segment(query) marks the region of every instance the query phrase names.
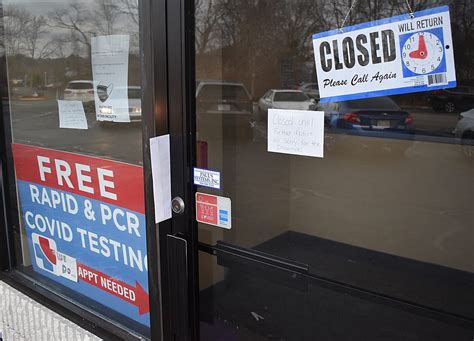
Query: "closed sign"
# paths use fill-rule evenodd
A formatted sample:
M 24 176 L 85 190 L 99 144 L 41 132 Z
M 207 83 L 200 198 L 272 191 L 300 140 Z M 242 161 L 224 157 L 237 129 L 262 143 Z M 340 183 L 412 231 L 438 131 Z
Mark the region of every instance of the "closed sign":
M 413 13 L 413 17 L 407 14 L 360 24 L 313 35 L 313 43 L 318 83 L 322 103 L 408 93 L 455 87 L 456 83 L 450 20 L 448 5 Z

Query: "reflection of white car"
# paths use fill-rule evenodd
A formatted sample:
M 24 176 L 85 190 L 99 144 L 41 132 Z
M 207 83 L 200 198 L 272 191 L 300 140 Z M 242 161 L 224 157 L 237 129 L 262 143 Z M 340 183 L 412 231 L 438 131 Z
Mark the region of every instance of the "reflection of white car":
M 133 122 L 139 122 L 142 120 L 141 97 L 141 87 L 137 86 L 129 86 L 128 89 L 128 97 L 129 107 L 130 121 Z
M 258 104 L 259 110 L 259 118 L 265 120 L 267 119 L 268 109 L 282 109 L 305 110 L 315 110 L 316 108 L 315 100 L 310 98 L 304 93 L 298 90 L 273 90 L 268 91 L 265 95 L 261 97 Z
M 64 100 L 75 100 L 85 102 L 94 102 L 94 85 L 93 81 L 87 80 L 77 80 L 69 82 L 64 91 Z
M 320 99 L 320 95 L 318 85 L 317 83 L 307 83 L 302 85 L 298 88 L 311 98 L 315 99 L 317 101 L 321 100 Z
M 129 114 L 130 122 L 141 122 L 142 118 L 141 99 L 141 86 L 130 86 L 127 88 L 128 102 L 128 110 Z M 103 114 L 109 115 L 113 115 L 115 110 L 111 106 L 110 109 L 106 108 L 101 109 Z M 101 126 L 106 127 L 113 123 L 121 123 L 123 122 L 100 121 Z M 125 111 L 120 109 L 121 112 Z M 119 89 L 124 89 L 122 88 L 116 88 Z M 127 121 L 123 123 L 128 123 Z
M 463 143 L 467 144 L 474 145 L 474 109 L 464 112 L 459 115 L 459 120 L 454 130 L 454 133 L 457 138 L 461 138 Z

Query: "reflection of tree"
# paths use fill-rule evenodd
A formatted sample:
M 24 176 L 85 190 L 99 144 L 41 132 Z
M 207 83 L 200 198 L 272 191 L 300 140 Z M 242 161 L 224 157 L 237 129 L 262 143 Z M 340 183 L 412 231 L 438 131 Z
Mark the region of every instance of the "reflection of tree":
M 100 35 L 129 34 L 131 38 L 131 55 L 136 54 L 137 58 L 130 58 L 129 67 L 135 71 L 130 73 L 130 80 L 139 85 L 140 67 L 139 50 L 139 25 L 138 0 L 98 0 L 85 3 L 77 0 L 70 0 L 60 7 L 53 6 L 47 16 L 38 15 L 26 5 L 18 3 L 4 7 L 4 29 L 5 43 L 9 57 L 9 75 L 11 79 L 21 79 L 29 86 L 40 86 L 47 84 L 55 83 L 62 88 L 67 81 L 74 79 L 91 79 L 91 38 Z
M 116 33 L 114 26 L 117 20 L 122 13 L 121 9 L 115 0 L 98 0 L 96 2 L 97 10 L 94 15 L 92 19 L 97 31 L 101 34 L 107 35 L 111 35 Z
M 4 23 L 5 27 L 4 31 L 7 50 L 7 55 L 17 55 L 21 53 L 22 49 L 22 40 L 24 29 L 28 22 L 29 17 L 29 13 L 25 9 L 21 9 L 13 5 L 9 5 L 4 8 Z
M 195 6 L 196 10 L 195 17 L 196 18 L 195 23 L 196 53 L 200 54 L 204 52 L 207 48 L 211 41 L 213 35 L 217 26 L 222 15 L 222 11 L 219 6 L 215 5 L 216 1 L 210 0 L 195 0 Z
M 125 32 L 132 36 L 132 42 L 138 45 L 135 41 L 138 40 L 138 4 L 137 0 L 101 0 L 94 2 L 92 7 L 87 7 L 83 4 L 76 1 L 71 2 L 68 7 L 50 12 L 51 26 L 57 28 L 65 30 L 69 33 L 70 42 L 77 55 L 82 46 L 86 48 L 85 54 L 89 56 L 91 51 L 90 38 L 99 35 L 107 35 L 118 34 Z M 85 53 L 79 53 L 81 56 Z
M 118 0 L 118 7 L 121 13 L 131 19 L 134 24 L 135 24 L 137 28 L 139 24 L 139 9 L 138 0 Z
M 140 43 L 139 40 L 139 5 L 138 0 L 117 0 L 118 10 L 121 14 L 124 19 L 123 21 L 125 22 L 131 37 L 130 38 L 131 51 L 135 51 L 133 53 L 139 54 Z
M 474 46 L 474 2 L 471 0 L 459 0 L 453 2 L 450 8 L 452 24 L 454 44 L 457 48 L 455 51 L 455 55 L 458 78 L 470 80 L 471 85 L 474 85 L 474 51 L 471 46 Z M 461 46 L 468 48 L 460 48 Z
M 243 81 L 258 97 L 270 87 L 295 86 L 300 82 L 311 78 L 315 81 L 313 54 L 311 43 L 312 34 L 340 27 L 347 14 L 346 26 L 368 21 L 409 13 L 411 9 L 417 11 L 446 4 L 450 6 L 453 34 L 456 46 L 465 43 L 473 44 L 474 1 L 470 0 L 408 0 L 408 6 L 406 0 L 358 0 L 349 13 L 354 0 L 195 0 L 196 32 L 196 58 L 198 78 L 219 78 Z M 474 67 L 474 50 L 457 48 L 455 53 L 459 81 L 473 79 Z M 312 70 L 307 65 L 313 65 Z
M 51 46 L 46 42 L 41 41 L 46 32 L 46 19 L 42 16 L 37 16 L 33 15 L 24 8 L 21 8 L 14 5 L 10 5 L 5 8 L 5 38 L 8 49 L 7 53 L 10 55 L 15 55 L 24 54 L 32 58 L 43 58 L 49 56 L 51 53 Z
M 196 3 L 196 31 L 197 60 L 199 73 L 197 77 L 219 77 L 215 70 L 216 62 L 206 61 L 213 58 L 218 59 L 222 56 L 221 78 L 238 79 L 245 82 L 253 93 L 260 93 L 265 90 L 269 81 L 277 82 L 275 70 L 280 70 L 282 63 L 291 64 L 302 64 L 311 58 L 311 34 L 324 27 L 325 18 L 316 14 L 321 13 L 322 0 L 276 0 L 272 1 L 262 0 L 203 0 Z
M 3 5 L 1 1 L 0 3 L 0 59 L 4 57 L 5 56 L 5 52 L 4 35 L 4 29 L 3 10 Z M 0 62 L 4 62 L 5 61 L 0 61 Z
M 46 33 L 45 27 L 46 25 L 46 21 L 44 17 L 40 16 L 30 16 L 29 20 L 24 28 L 24 33 L 23 33 L 25 48 L 28 56 L 32 58 L 36 58 L 36 52 L 38 48 L 40 36 Z M 41 56 L 48 51 L 48 46 L 46 43 L 39 52 L 39 57 L 43 57 Z
M 331 0 L 325 2 L 324 11 L 324 15 L 329 25 L 328 29 L 341 27 L 343 20 L 347 17 L 345 24 L 347 26 L 366 21 L 370 21 L 402 14 L 406 14 L 410 13 L 410 9 L 416 11 L 438 6 L 444 1 L 440 0 L 408 0 L 408 5 L 406 0 Z
M 90 56 L 91 49 L 90 40 L 90 36 L 93 35 L 94 31 L 91 26 L 90 22 L 91 14 L 85 7 L 77 2 L 73 2 L 66 8 L 53 11 L 49 15 L 52 21 L 51 26 L 69 31 L 71 40 L 77 44 L 85 46 L 87 50 L 87 55 Z

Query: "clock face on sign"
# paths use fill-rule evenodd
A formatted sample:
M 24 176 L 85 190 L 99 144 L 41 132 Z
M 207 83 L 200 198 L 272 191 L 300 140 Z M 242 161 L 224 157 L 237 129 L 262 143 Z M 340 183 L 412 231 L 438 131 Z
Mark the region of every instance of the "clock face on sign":
M 405 67 L 413 73 L 421 75 L 431 73 L 436 71 L 443 61 L 444 53 L 443 39 L 433 32 L 431 31 L 421 31 L 410 35 L 402 45 L 402 61 Z

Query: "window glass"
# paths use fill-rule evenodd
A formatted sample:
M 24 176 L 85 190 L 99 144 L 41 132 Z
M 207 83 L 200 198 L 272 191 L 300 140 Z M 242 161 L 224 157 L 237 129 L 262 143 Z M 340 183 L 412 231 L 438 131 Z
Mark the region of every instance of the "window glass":
M 400 110 L 400 107 L 391 99 L 387 97 L 377 97 L 375 98 L 365 99 L 349 101 L 346 102 L 346 106 L 349 108 L 358 109 L 379 109 L 396 110 Z
M 218 85 L 204 85 L 198 94 L 198 99 L 203 100 L 212 100 L 216 98 L 220 98 L 226 100 L 239 99 L 248 100 L 248 95 L 243 87 L 239 85 L 225 84 L 220 84 Z
M 68 85 L 66 87 L 66 92 L 68 89 L 75 90 L 84 90 L 93 89 L 93 83 L 89 81 L 82 82 L 80 81 L 75 81 L 68 83 Z
M 276 102 L 300 102 L 309 100 L 309 98 L 304 94 L 300 92 L 284 92 L 278 91 L 275 93 L 274 100 Z
M 196 1 L 196 79 L 241 83 L 254 99 L 248 116 L 216 111 L 212 118 L 199 114 L 207 109 L 204 103 L 196 102 L 196 127 L 199 152 L 198 167 L 220 172 L 220 188 L 198 187 L 197 192 L 228 198 L 231 202 L 231 218 L 224 214 L 225 227 L 219 214 L 214 221 L 198 218 L 199 241 L 217 248 L 215 255 L 200 258 L 201 302 L 206 308 L 201 321 L 215 325 L 215 332 L 224 324 L 235 331 L 245 325 L 257 339 L 315 339 L 309 331 L 331 330 L 325 322 L 295 328 L 301 320 L 310 321 L 323 311 L 291 306 L 292 299 L 307 302 L 323 293 L 328 286 L 353 298 L 350 288 L 404 302 L 472 320 L 474 316 L 474 253 L 473 249 L 474 195 L 474 122 L 472 113 L 474 98 L 469 95 L 474 84 L 474 59 L 470 47 L 474 42 L 474 2 L 466 0 L 430 0 L 416 1 L 394 0 L 324 1 L 320 0 Z M 341 32 L 352 32 L 349 27 L 356 25 L 372 28 L 376 20 L 409 15 L 408 3 L 415 12 L 447 6 L 450 16 L 457 87 L 420 92 L 414 87 L 399 95 L 382 91 L 369 99 L 336 99 L 326 104 L 319 96 L 326 85 L 318 84 L 312 36 L 333 30 L 335 37 Z M 291 146 L 297 140 L 286 136 L 311 136 L 297 126 L 289 133 L 283 125 L 305 124 L 311 120 L 280 119 L 278 130 L 269 113 L 277 111 L 317 117 L 313 110 L 324 111 L 323 158 L 288 152 L 270 152 L 269 134 L 280 135 L 279 143 Z M 267 273 L 250 261 L 262 251 L 267 259 L 283 261 L 286 266 L 297 262 L 296 270 L 287 277 Z M 328 38 L 332 65 L 358 63 L 347 51 L 352 41 L 333 49 L 332 37 Z M 385 339 L 387 315 L 370 316 L 373 328 L 382 334 L 374 339 Z M 321 339 L 344 339 L 359 332 L 357 323 L 344 330 L 344 336 L 324 335 Z M 326 300 L 325 304 L 343 317 L 348 307 L 337 300 Z M 268 284 L 282 283 L 292 289 L 283 295 L 267 292 Z M 381 56 L 391 53 L 383 39 L 374 38 Z M 422 47 L 411 54 L 421 61 L 427 60 L 424 53 L 430 48 L 426 39 L 426 51 Z M 244 260 L 226 256 L 225 247 L 242 252 Z M 254 265 L 262 278 L 243 274 Z M 246 315 L 229 306 L 249 304 Z M 298 280 L 299 276 L 315 279 L 306 287 Z M 265 101 L 270 88 L 275 90 L 274 101 Z M 290 304 L 284 307 L 270 306 L 271 300 Z M 247 284 L 258 296 L 248 299 Z M 215 92 L 214 102 L 223 100 L 221 93 Z M 359 313 L 365 316 L 367 310 L 360 305 Z M 354 57 L 363 56 L 356 48 Z
M 129 99 L 141 99 L 141 88 L 139 87 L 129 87 L 128 90 L 128 95 Z
M 145 335 L 149 335 L 149 315 L 147 261 L 142 158 L 140 52 L 138 0 L 64 1 L 2 0 L 4 19 L 9 88 L 8 106 L 11 120 L 13 158 L 17 181 L 18 201 L 21 226 L 15 232 L 17 249 L 21 251 L 18 268 L 49 289 L 62 295 L 81 306 Z

